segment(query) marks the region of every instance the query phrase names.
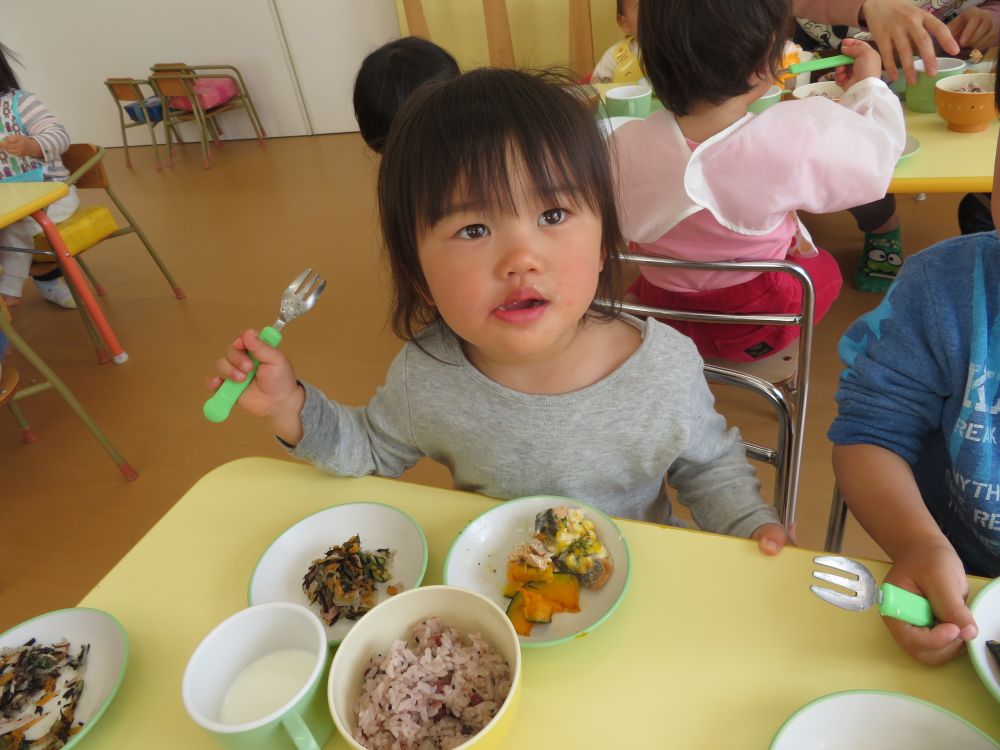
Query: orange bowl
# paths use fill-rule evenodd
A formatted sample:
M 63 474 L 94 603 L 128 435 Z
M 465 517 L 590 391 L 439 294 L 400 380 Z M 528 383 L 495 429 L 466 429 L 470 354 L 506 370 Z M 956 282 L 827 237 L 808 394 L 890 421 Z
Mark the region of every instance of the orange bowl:
M 935 89 L 935 99 L 938 115 L 947 122 L 948 129 L 957 132 L 971 133 L 984 130 L 997 115 L 994 99 L 994 75 L 989 73 L 955 75 L 937 81 Z

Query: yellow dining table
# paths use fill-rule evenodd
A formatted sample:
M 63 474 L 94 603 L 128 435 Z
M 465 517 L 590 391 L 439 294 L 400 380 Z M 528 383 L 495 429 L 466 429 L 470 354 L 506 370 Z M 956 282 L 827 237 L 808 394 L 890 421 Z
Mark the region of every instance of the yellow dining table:
M 110 360 L 120 364 L 127 361 L 128 357 L 93 295 L 80 267 L 68 250 L 55 224 L 49 220 L 43 209 L 67 194 L 69 189 L 65 183 L 56 181 L 52 182 L 0 182 L 0 229 L 30 216 L 40 225 L 68 282 L 83 305 L 85 313 L 85 322 L 97 347 L 99 362 L 104 363 Z M 99 340 L 94 337 L 95 330 Z M 89 329 L 91 322 L 94 330 Z
M 764 748 L 787 717 L 804 704 L 831 692 L 853 689 L 899 691 L 942 706 L 1000 739 L 1000 707 L 985 689 L 965 655 L 936 670 L 913 662 L 894 644 L 876 612 L 851 613 L 834 608 L 809 593 L 814 552 L 788 547 L 776 558 L 765 558 L 750 541 L 624 520 L 619 524 L 632 549 L 632 582 L 618 611 L 586 637 L 553 647 L 523 650 L 523 693 L 508 748 Z M 186 716 L 181 700 L 182 673 L 196 645 L 216 624 L 247 605 L 248 582 L 258 558 L 276 537 L 303 517 L 330 506 L 353 501 L 379 501 L 407 511 L 422 525 L 430 547 L 425 584 L 439 583 L 448 546 L 467 522 L 497 502 L 481 496 L 378 478 L 336 478 L 297 462 L 251 457 L 223 465 L 199 480 L 79 604 L 108 611 L 120 620 L 131 642 L 128 668 L 113 704 L 80 744 L 79 748 L 214 748 L 210 738 Z M 877 578 L 885 575 L 886 564 L 870 563 Z M 347 747 L 335 734 L 327 748 Z M 985 582 L 970 579 L 973 595 Z

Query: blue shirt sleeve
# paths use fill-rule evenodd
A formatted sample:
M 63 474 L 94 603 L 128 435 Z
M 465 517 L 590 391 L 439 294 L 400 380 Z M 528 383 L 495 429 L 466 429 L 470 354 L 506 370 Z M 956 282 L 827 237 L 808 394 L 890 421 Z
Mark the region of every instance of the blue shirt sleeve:
M 834 444 L 872 444 L 889 450 L 913 464 L 926 437 L 941 428 L 945 400 L 953 391 L 951 371 L 947 364 L 948 341 L 943 336 L 942 317 L 947 318 L 947 311 L 939 310 L 928 265 L 918 255 L 908 259 L 894 284 L 879 306 L 853 323 L 840 342 L 839 350 L 844 366 L 837 394 L 838 414 L 827 435 Z

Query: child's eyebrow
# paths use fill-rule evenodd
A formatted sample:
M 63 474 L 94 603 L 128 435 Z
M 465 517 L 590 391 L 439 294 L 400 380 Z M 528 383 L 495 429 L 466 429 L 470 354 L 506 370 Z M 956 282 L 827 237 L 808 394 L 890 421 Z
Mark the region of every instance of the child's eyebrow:
M 487 200 L 468 200 L 463 202 L 446 204 L 441 213 L 442 217 L 468 212 L 483 212 L 491 210 L 495 203 Z M 529 192 L 542 198 L 569 198 L 577 197 L 578 189 L 575 185 L 559 185 L 561 186 L 541 187 L 534 188 Z

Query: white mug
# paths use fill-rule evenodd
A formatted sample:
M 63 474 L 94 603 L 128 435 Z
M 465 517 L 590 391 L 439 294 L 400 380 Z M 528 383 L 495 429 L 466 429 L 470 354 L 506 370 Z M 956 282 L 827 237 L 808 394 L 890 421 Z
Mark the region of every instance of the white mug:
M 325 629 L 317 616 L 304 606 L 286 602 L 271 602 L 243 609 L 217 626 L 203 639 L 190 658 L 183 677 L 182 695 L 185 708 L 193 720 L 211 734 L 216 743 L 229 750 L 319 750 L 333 733 L 333 722 L 321 687 L 326 682 L 330 656 Z M 262 676 L 259 668 L 263 665 L 272 669 L 282 659 L 289 669 L 281 668 L 281 681 L 272 674 L 248 687 L 249 675 Z M 287 656 L 291 656 L 295 664 L 287 665 Z M 284 692 L 275 692 L 283 681 Z

